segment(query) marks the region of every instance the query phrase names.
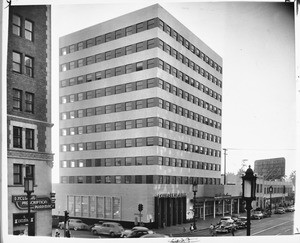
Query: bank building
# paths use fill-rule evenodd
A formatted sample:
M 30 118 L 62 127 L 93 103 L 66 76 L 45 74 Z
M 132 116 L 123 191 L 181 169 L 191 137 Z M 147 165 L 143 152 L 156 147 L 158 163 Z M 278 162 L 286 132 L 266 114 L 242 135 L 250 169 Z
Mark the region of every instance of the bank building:
M 219 209 L 224 211 L 223 199 L 224 189 L 221 184 L 222 83 L 222 58 L 160 5 L 156 4 L 145 8 L 89 27 L 61 37 L 59 41 L 60 123 L 60 153 L 59 184 L 55 185 L 56 199 L 55 213 L 62 217 L 64 210 L 68 210 L 71 217 L 87 220 L 94 219 L 108 221 L 116 221 L 126 225 L 136 223 L 140 220 L 138 214 L 138 205 L 143 204 L 142 219 L 143 224 L 159 227 L 180 224 L 193 217 L 193 197 L 192 184 L 197 183 L 197 201 L 195 213 L 199 220 L 210 214 L 217 214 Z M 230 198 L 230 207 L 238 211 L 238 199 Z

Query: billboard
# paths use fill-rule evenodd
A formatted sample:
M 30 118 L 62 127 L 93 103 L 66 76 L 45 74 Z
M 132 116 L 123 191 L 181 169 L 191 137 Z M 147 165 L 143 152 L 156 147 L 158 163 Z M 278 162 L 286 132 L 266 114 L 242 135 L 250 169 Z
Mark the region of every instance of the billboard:
M 284 175 L 285 177 L 285 158 L 281 157 L 279 158 L 274 158 L 268 159 L 256 160 L 254 163 L 254 173 L 255 173 L 260 176 L 264 176 L 265 181 L 266 180 L 270 180 L 281 179 Z

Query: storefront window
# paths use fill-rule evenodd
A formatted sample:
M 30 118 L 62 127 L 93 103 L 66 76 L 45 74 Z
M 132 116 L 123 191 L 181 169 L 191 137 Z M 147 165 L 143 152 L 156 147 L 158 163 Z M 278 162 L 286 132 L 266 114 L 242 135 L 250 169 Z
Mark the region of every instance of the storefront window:
M 90 217 L 95 218 L 96 218 L 96 197 L 94 196 L 90 196 L 90 203 L 89 205 Z
M 75 216 L 81 216 L 81 196 L 75 196 Z
M 112 199 L 108 197 L 106 197 L 105 200 L 105 218 L 112 218 Z
M 116 219 L 121 219 L 121 214 L 120 216 L 121 208 L 121 202 L 120 198 L 118 198 L 114 197 L 113 200 L 113 218 Z
M 82 199 L 82 217 L 88 217 L 89 215 L 88 207 L 89 205 L 88 206 L 89 201 L 88 200 L 88 196 L 83 196 Z
M 70 216 L 74 216 L 74 196 L 68 196 L 68 211 Z
M 97 197 L 97 218 L 104 218 L 104 198 L 102 197 Z

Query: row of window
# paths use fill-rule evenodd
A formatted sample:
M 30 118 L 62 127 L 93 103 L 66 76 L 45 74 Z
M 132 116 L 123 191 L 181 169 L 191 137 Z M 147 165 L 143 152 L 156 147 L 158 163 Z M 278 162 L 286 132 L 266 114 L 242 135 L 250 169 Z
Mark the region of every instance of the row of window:
M 158 87 L 167 91 L 168 92 L 199 106 L 221 116 L 221 109 L 183 90 L 176 87 L 176 86 L 157 78 L 151 78 L 153 79 L 142 80 L 121 85 L 111 86 L 104 88 L 82 92 L 76 94 L 72 94 L 60 97 L 60 103 L 62 104 L 69 103 L 73 103 L 79 101 L 107 96 L 124 93 L 124 92 L 128 92 L 150 88 L 154 87 Z
M 24 185 L 24 177 L 29 177 L 33 178 L 33 181 L 35 181 L 35 165 L 25 164 L 27 165 L 21 164 L 13 164 L 13 184 L 16 185 Z
M 91 184 L 102 184 L 100 183 L 107 184 L 193 184 L 194 181 L 201 185 L 206 185 L 204 184 L 213 185 L 220 185 L 220 178 L 195 177 L 177 176 L 153 175 L 123 175 L 125 176 L 117 175 L 115 176 L 111 175 L 103 176 L 60 176 L 61 183 L 68 184 L 78 183 Z
M 86 142 L 66 144 L 61 145 L 61 152 L 69 152 L 89 150 L 99 150 L 106 149 L 138 147 L 151 146 L 158 146 L 175 149 L 195 153 L 202 154 L 215 157 L 221 157 L 221 151 L 214 149 L 178 141 L 160 137 L 142 137 L 138 138 L 131 138 L 115 140 L 99 141 Z
M 220 66 L 191 43 L 172 28 L 165 23 L 159 18 L 154 18 L 156 19 L 151 19 L 125 28 L 110 32 L 81 42 L 64 47 L 60 48 L 60 55 L 66 55 L 70 53 L 94 46 L 127 36 L 144 31 L 157 27 L 165 32 L 194 54 L 213 68 L 217 70 L 218 72 L 222 73 L 222 67 Z
M 13 126 L 13 147 L 16 148 L 23 148 L 32 150 L 36 149 L 34 147 L 34 134 L 35 130 L 34 129 L 18 127 L 19 126 Z M 25 134 L 25 138 L 23 142 L 23 137 Z M 23 129 L 25 130 L 24 135 L 23 133 Z M 25 141 L 25 144 L 22 143 Z
M 121 198 L 119 197 L 104 196 L 86 195 L 83 196 L 79 195 L 67 195 L 67 209 L 70 216 L 80 217 L 87 218 L 107 219 L 120 220 L 121 218 L 121 209 L 122 211 L 121 202 Z
M 197 81 L 191 78 L 187 75 L 179 71 L 174 73 L 173 70 L 178 70 L 172 67 L 168 64 L 157 58 L 153 58 L 146 61 L 142 61 L 137 63 L 134 63 L 119 67 L 97 72 L 93 74 L 89 74 L 85 76 L 91 75 L 91 79 L 86 79 L 85 81 L 89 82 L 95 79 L 97 80 L 102 79 L 102 77 L 108 78 L 117 75 L 139 71 L 144 69 L 148 69 L 158 67 L 167 72 L 175 76 L 179 73 L 184 76 L 177 77 L 184 82 L 189 84 L 199 90 L 212 97 L 214 96 L 217 97 L 217 94 L 207 87 L 201 84 Z M 171 90 L 171 85 L 166 85 L 166 89 L 170 92 L 175 93 L 185 99 L 189 99 L 193 102 L 199 101 L 189 94 L 187 93 L 183 97 L 184 92 L 176 87 Z M 146 88 L 147 86 L 146 80 L 138 81 L 139 87 L 133 83 L 128 83 L 128 86 L 132 85 L 132 90 L 138 90 L 136 89 Z M 95 97 L 100 97 L 106 95 L 106 89 L 99 89 L 95 91 Z M 108 91 L 108 95 L 112 95 L 115 90 L 114 86 L 110 87 L 107 87 Z M 221 113 L 221 110 L 217 111 L 217 107 L 214 108 L 210 107 L 211 111 L 215 113 Z M 84 82 L 84 76 L 77 77 L 77 84 L 80 77 L 80 83 Z M 116 92 L 121 92 L 120 88 L 125 86 L 118 86 L 118 91 Z M 158 85 L 162 85 L 162 81 L 158 81 Z M 221 99 L 221 96 L 218 97 Z
M 76 110 L 65 112 L 60 113 L 60 119 L 62 120 L 80 118 L 98 115 L 107 114 L 118 112 L 128 111 L 133 110 L 145 108 L 158 107 L 169 111 L 193 120 L 198 122 L 221 130 L 221 123 L 218 122 L 206 117 L 177 105 L 164 100 L 159 98 L 149 98 L 147 99 L 139 100 L 120 103 L 103 106 L 93 107 L 85 109 Z
M 18 36 L 23 37 L 28 40 L 31 41 L 33 41 L 33 22 L 18 15 L 14 14 L 13 13 L 12 20 L 12 33 Z
M 34 113 L 34 94 L 29 92 L 25 92 L 25 97 L 23 91 L 18 89 L 13 89 L 13 109 L 18 111 L 22 111 L 23 109 L 23 102 L 26 102 L 25 103 L 25 111 L 29 113 Z M 23 100 L 24 98 L 24 101 Z
M 22 53 L 20 53 L 15 51 L 14 50 L 12 54 L 13 60 L 13 71 L 17 73 L 24 74 L 30 77 L 33 77 L 34 72 L 33 68 L 34 66 L 33 61 L 34 63 L 33 57 L 31 57 Z
M 206 78 L 218 86 L 222 87 L 222 82 L 198 65 L 180 53 L 175 49 L 161 40 L 157 38 L 152 39 L 116 49 L 117 50 L 112 50 L 76 60 L 67 63 L 61 64 L 61 71 L 65 71 L 100 62 L 114 58 L 120 57 L 124 55 L 128 55 L 137 52 L 156 47 L 158 47 L 163 50 L 176 59 L 202 76 Z M 180 72 L 173 75 L 181 79 L 184 77 L 179 70 L 178 72 Z M 177 72 L 177 69 L 173 70 Z M 89 80 L 89 77 L 86 78 Z
M 292 187 L 290 186 L 281 185 L 276 186 L 272 185 L 273 189 L 273 192 L 271 193 L 283 193 L 281 194 L 292 192 Z M 268 194 L 270 193 L 269 189 L 269 185 L 257 184 L 256 191 L 258 193 L 262 193 L 262 192 L 264 188 L 264 194 Z
M 181 133 L 203 139 L 213 142 L 221 144 L 221 137 L 190 127 L 174 122 L 164 119 L 156 117 L 152 117 L 148 118 L 144 118 L 133 120 L 128 120 L 106 123 L 94 124 L 83 126 L 74 127 L 66 128 L 61 129 L 61 136 L 77 135 L 112 131 L 129 129 L 138 128 L 158 126 L 164 128 Z
M 189 168 L 194 169 L 207 170 L 220 171 L 221 167 L 220 164 L 216 164 L 212 163 L 197 161 L 182 159 L 166 157 L 156 156 L 142 156 L 138 157 L 130 157 L 108 158 L 89 159 L 69 160 L 64 160 L 60 161 L 60 168 L 93 167 L 98 167 L 121 166 L 130 166 L 151 165 L 162 165 L 167 166 Z

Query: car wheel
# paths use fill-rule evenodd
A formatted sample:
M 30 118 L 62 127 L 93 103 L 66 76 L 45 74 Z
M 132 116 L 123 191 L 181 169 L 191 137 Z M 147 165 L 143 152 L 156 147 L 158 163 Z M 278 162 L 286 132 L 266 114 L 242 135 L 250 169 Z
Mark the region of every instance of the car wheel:
M 74 229 L 76 232 L 78 228 L 76 227 L 74 227 Z
M 113 232 L 111 232 L 110 235 L 111 237 L 115 237 L 115 233 Z
M 97 235 L 97 231 L 95 230 L 94 230 L 91 232 L 95 235 Z

